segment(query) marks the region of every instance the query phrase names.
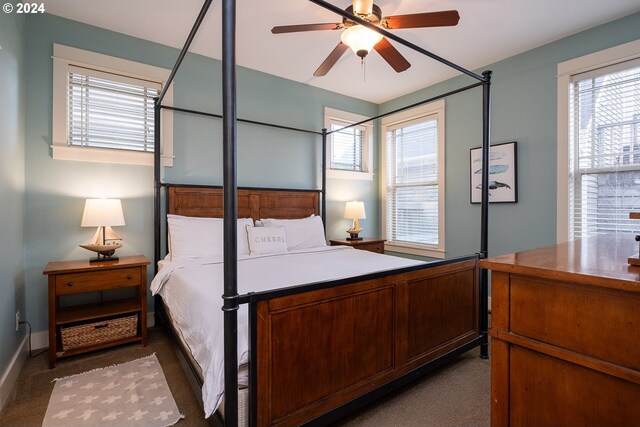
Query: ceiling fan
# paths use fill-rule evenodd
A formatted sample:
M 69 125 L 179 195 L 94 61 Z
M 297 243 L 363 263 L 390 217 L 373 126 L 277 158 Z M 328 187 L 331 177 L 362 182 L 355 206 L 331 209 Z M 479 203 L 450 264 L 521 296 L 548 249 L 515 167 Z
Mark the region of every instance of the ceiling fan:
M 313 74 L 317 77 L 326 75 L 349 47 L 363 60 L 372 49 L 376 50 L 393 69 L 399 73 L 408 69 L 411 65 L 397 49 L 382 35 L 347 18 L 343 18 L 341 23 L 326 23 L 277 26 L 271 29 L 272 34 L 324 30 L 344 30 L 341 35 L 341 40 L 338 44 Z M 353 0 L 353 4 L 344 10 L 387 30 L 458 25 L 459 17 L 458 11 L 454 10 L 382 17 L 381 7 L 373 4 L 373 0 Z

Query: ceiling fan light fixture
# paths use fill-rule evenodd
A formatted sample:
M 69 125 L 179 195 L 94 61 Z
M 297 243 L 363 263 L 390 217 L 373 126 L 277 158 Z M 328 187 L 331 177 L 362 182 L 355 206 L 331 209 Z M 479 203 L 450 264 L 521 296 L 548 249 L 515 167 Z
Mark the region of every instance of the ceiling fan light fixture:
M 341 41 L 352 49 L 353 52 L 360 57 L 364 58 L 382 38 L 382 35 L 372 30 L 361 25 L 355 25 L 346 29 L 341 35 Z
M 373 0 L 353 0 L 353 9 L 356 15 L 363 16 L 370 16 L 373 11 Z

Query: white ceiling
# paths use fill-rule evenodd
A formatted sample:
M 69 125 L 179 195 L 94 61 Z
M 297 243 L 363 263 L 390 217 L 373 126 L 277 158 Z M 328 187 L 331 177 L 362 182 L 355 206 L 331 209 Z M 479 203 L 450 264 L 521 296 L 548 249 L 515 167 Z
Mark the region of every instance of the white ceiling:
M 340 31 L 320 31 L 272 35 L 270 29 L 277 25 L 340 22 L 342 18 L 306 0 L 238 0 L 237 5 L 237 63 L 242 66 L 354 97 L 380 103 L 455 76 L 458 72 L 392 41 L 393 45 L 413 64 L 407 71 L 397 74 L 375 51 L 366 57 L 364 73 L 359 58 L 349 50 L 325 77 L 313 77 L 313 73 L 340 40 Z M 640 11 L 640 2 L 636 0 L 439 0 L 420 1 L 399 0 L 376 0 L 384 16 L 457 9 L 461 17 L 458 26 L 451 27 L 393 30 L 397 35 L 467 69 L 472 70 L 609 21 Z M 46 0 L 46 12 L 178 48 L 182 47 L 204 1 L 197 0 Z M 190 50 L 211 57 L 221 59 L 221 3 L 215 0 Z M 345 8 L 351 4 L 351 0 L 332 0 L 333 4 Z

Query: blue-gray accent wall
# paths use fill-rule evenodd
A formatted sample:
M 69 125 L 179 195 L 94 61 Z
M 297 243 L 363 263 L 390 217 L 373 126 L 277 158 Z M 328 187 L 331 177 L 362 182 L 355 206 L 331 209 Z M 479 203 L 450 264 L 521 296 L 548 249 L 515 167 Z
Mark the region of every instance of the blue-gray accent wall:
M 25 66 L 24 62 L 25 48 L 25 20 L 23 15 L 4 13 L 0 13 L 0 149 L 0 235 L 0 315 L 0 378 L 2 378 L 20 344 L 25 332 L 24 326 L 19 332 L 15 332 L 15 313 L 19 310 L 23 318 L 26 314 L 25 295 L 24 257 L 25 175 L 24 137 L 25 121 Z

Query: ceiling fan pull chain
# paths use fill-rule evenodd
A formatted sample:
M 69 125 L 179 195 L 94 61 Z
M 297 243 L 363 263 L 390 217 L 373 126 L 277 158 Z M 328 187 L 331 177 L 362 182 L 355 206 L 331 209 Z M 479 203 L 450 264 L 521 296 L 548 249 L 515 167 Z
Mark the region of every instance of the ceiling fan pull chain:
M 366 83 L 366 75 L 365 58 L 363 57 L 361 57 L 361 66 L 363 77 L 363 82 Z

